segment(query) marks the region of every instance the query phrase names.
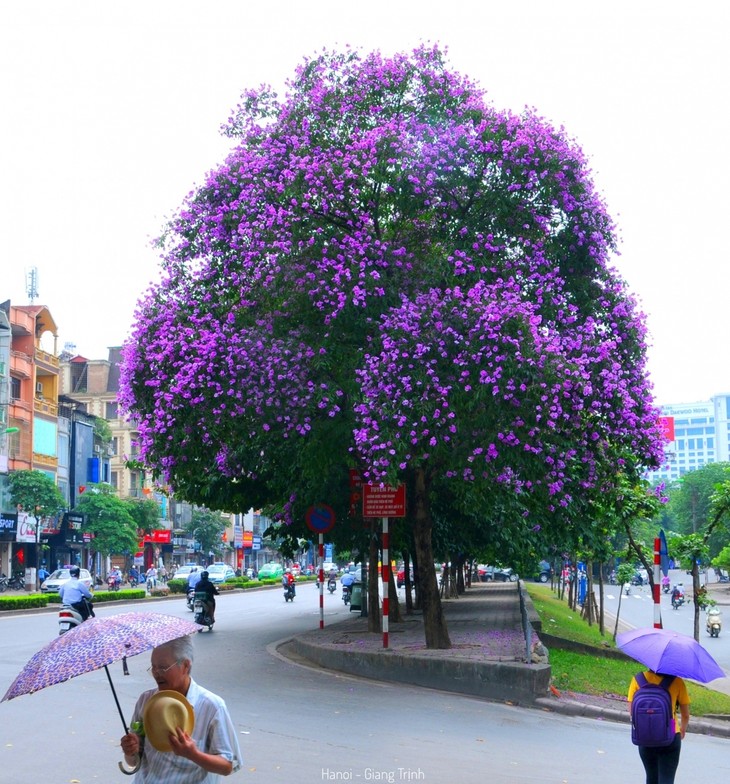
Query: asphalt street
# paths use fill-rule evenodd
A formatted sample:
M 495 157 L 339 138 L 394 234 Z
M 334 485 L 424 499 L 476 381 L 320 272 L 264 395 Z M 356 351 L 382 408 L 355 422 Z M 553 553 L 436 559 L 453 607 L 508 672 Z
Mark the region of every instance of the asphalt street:
M 226 699 L 246 758 L 243 770 L 227 780 L 272 782 L 367 781 L 483 782 L 567 784 L 589 781 L 599 784 L 641 780 L 642 767 L 624 725 L 560 715 L 428 689 L 370 681 L 295 664 L 275 652 L 279 642 L 319 626 L 318 595 L 313 585 L 301 585 L 295 604 L 285 604 L 279 590 L 221 596 L 215 631 L 197 635 L 194 678 Z M 19 784 L 130 781 L 117 770 L 122 727 L 103 671 L 92 673 L 0 705 L 0 782 Z M 0 688 L 4 692 L 28 658 L 57 633 L 54 613 L 0 616 Z M 693 735 L 685 744 L 677 783 L 695 781 L 697 770 L 712 770 L 715 777 L 730 773 L 727 740 Z M 120 700 L 128 717 L 138 694 L 150 685 L 147 655 L 130 659 L 130 677 L 121 676 L 121 666 L 111 668 Z M 190 618 L 182 599 L 146 604 L 144 608 Z M 325 624 L 332 624 L 350 616 L 337 595 L 327 602 Z M 129 607 L 99 607 L 99 615 L 128 611 Z

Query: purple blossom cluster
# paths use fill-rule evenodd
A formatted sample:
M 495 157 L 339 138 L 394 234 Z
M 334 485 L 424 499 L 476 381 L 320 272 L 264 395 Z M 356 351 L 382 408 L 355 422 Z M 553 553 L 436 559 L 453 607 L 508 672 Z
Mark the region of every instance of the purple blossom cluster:
M 411 468 L 426 467 L 435 477 L 469 483 L 498 482 L 518 494 L 542 493 L 556 507 L 600 483 L 607 469 L 632 473 L 661 459 L 662 443 L 645 368 L 645 321 L 610 262 L 615 249 L 614 227 L 592 183 L 588 164 L 575 142 L 530 111 L 518 116 L 492 108 L 476 84 L 447 68 L 439 47 L 422 47 L 409 54 L 324 53 L 302 63 L 281 102 L 268 88 L 247 92 L 225 130 L 240 141 L 233 152 L 186 201 L 163 238 L 163 276 L 139 301 L 132 337 L 125 347 L 120 401 L 138 421 L 140 455 L 173 485 L 181 472 L 213 470 L 231 478 L 256 475 L 263 462 L 285 466 L 309 434 L 333 421 L 344 421 L 346 437 L 330 448 L 349 453 L 369 478 L 394 482 Z

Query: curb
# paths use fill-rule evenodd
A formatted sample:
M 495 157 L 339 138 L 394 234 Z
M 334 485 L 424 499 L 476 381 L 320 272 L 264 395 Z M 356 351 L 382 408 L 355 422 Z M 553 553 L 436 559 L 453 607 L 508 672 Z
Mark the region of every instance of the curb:
M 612 721 L 618 723 L 630 724 L 630 717 L 627 710 L 621 710 L 614 708 L 599 706 L 568 699 L 559 699 L 548 697 L 535 699 L 535 705 L 543 710 L 566 715 Z M 730 738 L 730 721 L 716 720 L 691 717 L 687 732 L 697 734 L 726 738 Z

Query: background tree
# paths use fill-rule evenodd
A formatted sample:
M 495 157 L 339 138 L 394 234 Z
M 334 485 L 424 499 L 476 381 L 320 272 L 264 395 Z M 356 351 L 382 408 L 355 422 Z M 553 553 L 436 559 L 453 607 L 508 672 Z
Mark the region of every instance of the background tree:
M 220 555 L 223 548 L 222 535 L 226 527 L 226 522 L 219 512 L 203 508 L 197 508 L 192 511 L 190 523 L 184 529 L 194 540 L 200 544 L 200 550 L 206 560 L 208 559 L 210 554 Z
M 325 500 L 347 519 L 347 469 L 356 467 L 367 480 L 406 483 L 428 648 L 450 646 L 432 563 L 437 498 L 448 491 L 451 519 L 473 512 L 483 520 L 497 520 L 505 542 L 519 540 L 580 497 L 610 492 L 617 465 L 628 477 L 658 463 L 663 451 L 645 372 L 644 321 L 613 266 L 614 230 L 578 145 L 532 112 L 517 116 L 491 108 L 479 86 L 447 68 L 438 48 L 421 47 L 408 56 L 326 52 L 303 62 L 282 101 L 267 89 L 248 92 L 227 126 L 239 143 L 230 156 L 189 199 L 162 238 L 164 277 L 139 303 L 133 335 L 125 347 L 121 386 L 122 405 L 139 420 L 140 456 L 184 497 L 203 500 L 210 508 L 248 508 L 253 498 L 265 499 L 300 536 L 307 505 Z
M 153 499 L 149 498 L 135 499 L 125 499 L 128 512 L 134 520 L 138 531 L 147 534 L 159 527 L 160 517 L 160 505 Z
M 59 514 L 65 505 L 65 499 L 53 480 L 46 474 L 37 470 L 22 470 L 9 473 L 10 502 L 34 520 L 36 584 L 36 589 L 40 588 L 37 575 L 40 564 L 40 543 L 41 521 L 46 518 Z
M 93 535 L 90 545 L 91 549 L 105 557 L 115 554 L 122 555 L 136 552 L 139 540 L 136 520 L 130 513 L 130 506 L 126 501 L 119 498 L 111 486 L 105 484 L 89 485 L 73 511 L 84 514 L 83 529 Z
M 623 594 L 623 586 L 630 583 L 634 573 L 634 568 L 632 564 L 628 563 L 621 563 L 617 570 L 617 582 L 619 589 L 619 601 L 617 609 L 615 625 L 613 635 L 614 642 L 616 639 L 618 630 L 621 606 L 621 602 Z

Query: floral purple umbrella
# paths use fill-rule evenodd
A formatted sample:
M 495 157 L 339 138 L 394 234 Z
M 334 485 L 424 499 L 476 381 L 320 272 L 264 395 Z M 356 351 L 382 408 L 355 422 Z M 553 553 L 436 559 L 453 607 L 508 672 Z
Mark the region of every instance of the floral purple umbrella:
M 82 674 L 104 668 L 126 733 L 128 729 L 107 666 L 122 659 L 125 675 L 129 675 L 125 658 L 142 653 L 166 642 L 199 631 L 201 627 L 187 620 L 169 615 L 146 612 L 130 612 L 103 618 L 92 618 L 60 636 L 33 655 L 11 685 L 0 702 L 26 694 L 31 694 L 44 688 L 65 681 Z
M 725 677 L 725 673 L 710 654 L 693 638 L 671 630 L 654 628 L 638 628 L 617 635 L 617 645 L 625 653 L 655 672 L 687 678 L 704 683 Z

